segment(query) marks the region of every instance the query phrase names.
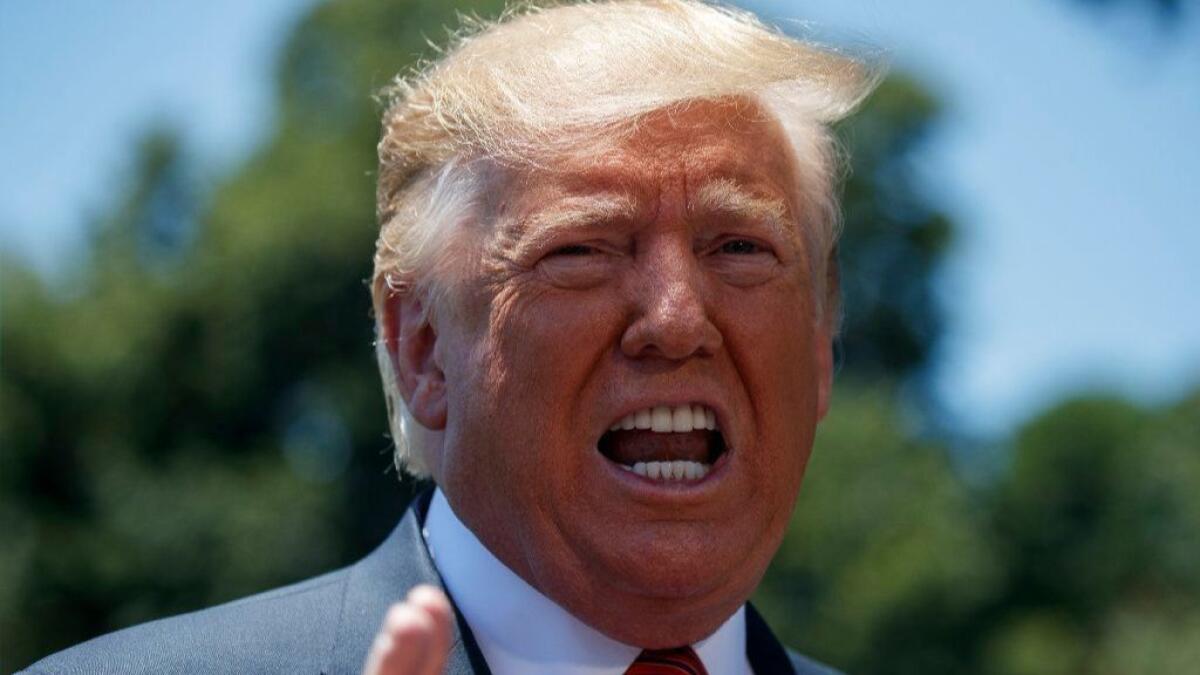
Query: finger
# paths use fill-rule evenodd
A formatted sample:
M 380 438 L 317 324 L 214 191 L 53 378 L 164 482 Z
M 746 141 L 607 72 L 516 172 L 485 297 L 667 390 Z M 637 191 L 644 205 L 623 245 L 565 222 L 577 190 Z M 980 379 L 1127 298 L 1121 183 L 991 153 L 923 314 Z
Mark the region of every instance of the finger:
M 410 604 L 423 608 L 442 626 L 448 628 L 452 625 L 453 614 L 449 600 L 443 591 L 430 585 L 420 585 L 415 587 L 409 592 L 406 601 Z
M 452 639 L 453 627 L 453 613 L 449 600 L 441 590 L 428 585 L 423 585 L 414 588 L 408 595 L 407 603 L 424 611 L 432 624 L 433 632 L 428 647 L 428 656 L 425 669 L 421 675 L 436 675 L 442 672 Z
M 369 653 L 364 670 L 364 675 L 424 675 L 430 657 L 443 658 L 430 650 L 437 638 L 434 620 L 425 609 L 407 603 L 397 603 L 390 608 Z

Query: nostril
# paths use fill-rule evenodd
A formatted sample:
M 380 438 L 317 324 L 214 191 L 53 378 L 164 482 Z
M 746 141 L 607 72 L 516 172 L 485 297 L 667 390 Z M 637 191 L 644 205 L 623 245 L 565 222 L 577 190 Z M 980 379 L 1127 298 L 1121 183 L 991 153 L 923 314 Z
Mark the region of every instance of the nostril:
M 621 348 L 626 355 L 632 357 L 658 356 L 674 360 L 679 360 L 691 357 L 712 355 L 719 351 L 723 343 L 723 336 L 704 311 L 688 312 L 669 311 L 665 310 L 646 314 L 635 318 L 622 335 Z

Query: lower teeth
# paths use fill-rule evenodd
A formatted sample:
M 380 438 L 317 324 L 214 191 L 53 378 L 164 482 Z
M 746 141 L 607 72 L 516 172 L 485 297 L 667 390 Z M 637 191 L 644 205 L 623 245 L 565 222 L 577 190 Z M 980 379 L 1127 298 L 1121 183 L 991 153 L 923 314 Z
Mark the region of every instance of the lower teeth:
M 631 466 L 620 465 L 625 469 L 645 477 L 658 480 L 694 480 L 704 477 L 710 470 L 710 466 L 702 463 L 684 460 L 662 461 L 638 462 Z

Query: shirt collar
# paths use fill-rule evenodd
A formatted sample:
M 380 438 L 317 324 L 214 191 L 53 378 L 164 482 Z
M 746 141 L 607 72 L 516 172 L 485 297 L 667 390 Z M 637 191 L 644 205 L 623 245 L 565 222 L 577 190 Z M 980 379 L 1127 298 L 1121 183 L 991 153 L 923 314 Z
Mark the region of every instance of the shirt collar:
M 617 642 L 588 626 L 524 581 L 494 556 L 456 516 L 439 488 L 433 496 L 423 531 L 432 559 L 459 611 L 467 621 L 488 664 L 494 675 L 530 674 L 595 675 L 622 675 L 640 652 L 640 648 Z M 710 674 L 748 675 L 750 671 L 745 652 L 745 615 L 743 606 L 709 637 L 692 645 Z

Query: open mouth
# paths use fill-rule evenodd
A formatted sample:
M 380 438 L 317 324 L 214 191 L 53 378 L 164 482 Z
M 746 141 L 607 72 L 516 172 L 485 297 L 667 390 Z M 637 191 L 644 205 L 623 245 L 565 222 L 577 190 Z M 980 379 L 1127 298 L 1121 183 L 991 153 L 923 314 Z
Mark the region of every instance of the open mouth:
M 609 460 L 632 472 L 649 479 L 659 481 L 692 481 L 702 479 L 711 471 L 713 466 L 728 450 L 723 436 L 717 425 L 714 411 L 700 404 L 650 407 L 625 416 L 601 436 L 597 449 Z

